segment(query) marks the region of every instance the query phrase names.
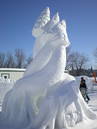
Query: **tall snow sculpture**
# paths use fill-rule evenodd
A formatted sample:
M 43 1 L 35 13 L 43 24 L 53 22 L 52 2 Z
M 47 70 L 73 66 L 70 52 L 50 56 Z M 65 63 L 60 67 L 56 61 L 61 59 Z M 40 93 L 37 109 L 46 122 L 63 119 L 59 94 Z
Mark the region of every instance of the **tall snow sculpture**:
M 51 20 L 50 17 L 50 13 L 49 8 L 46 8 L 46 9 L 42 14 L 36 23 L 32 31 L 33 36 L 36 38 L 34 49 L 34 58 L 30 65 L 28 67 L 25 73 L 23 78 L 17 81 L 12 90 L 7 93 L 4 99 L 4 101 L 2 107 L 2 111 L 0 114 L 0 127 L 3 129 L 64 129 L 62 128 L 67 129 L 72 126 L 74 126 L 78 123 L 87 119 L 91 120 L 96 119 L 96 115 L 89 109 L 87 105 L 84 101 L 81 95 L 77 86 L 75 78 L 66 73 L 64 73 L 64 71 L 66 64 L 66 48 L 69 44 L 69 42 L 66 30 L 66 24 L 64 20 L 60 21 L 58 14 L 56 14 Z

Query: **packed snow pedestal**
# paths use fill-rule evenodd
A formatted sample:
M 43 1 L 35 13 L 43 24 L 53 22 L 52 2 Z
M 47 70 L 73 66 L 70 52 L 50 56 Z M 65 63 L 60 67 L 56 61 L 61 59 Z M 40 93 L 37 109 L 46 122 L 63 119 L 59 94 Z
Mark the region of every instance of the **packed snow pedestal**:
M 66 73 L 64 73 L 64 71 L 66 64 L 66 48 L 69 44 L 68 35 L 67 37 L 66 29 L 66 25 L 65 21 L 60 21 L 58 14 L 58 12 L 51 20 L 50 17 L 50 12 L 49 8 L 46 8 L 42 13 L 38 20 L 33 28 L 32 33 L 35 38 L 36 38 L 35 45 L 33 49 L 33 56 L 34 54 L 33 60 L 29 66 L 28 67 L 26 72 L 25 73 L 23 78 L 17 81 L 12 90 L 9 91 L 5 96 L 2 108 L 2 112 L 0 114 L 0 128 L 5 129 L 64 129 L 62 128 L 67 129 L 72 126 L 82 121 L 88 120 L 93 120 L 97 118 L 95 114 L 89 109 L 87 105 L 84 101 L 81 95 L 76 82 L 75 78 Z

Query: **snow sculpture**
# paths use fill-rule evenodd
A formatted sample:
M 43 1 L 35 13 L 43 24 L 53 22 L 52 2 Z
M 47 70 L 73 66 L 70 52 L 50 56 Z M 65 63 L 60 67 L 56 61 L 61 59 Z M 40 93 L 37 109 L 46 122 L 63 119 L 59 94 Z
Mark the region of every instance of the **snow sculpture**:
M 38 20 L 33 28 L 32 34 L 36 37 L 35 45 L 33 51 L 34 58 L 30 65 L 28 67 L 26 72 L 25 73 L 23 78 L 16 82 L 13 89 L 6 94 L 3 104 L 2 109 L 2 111 L 0 115 L 0 127 L 3 129 L 59 129 L 67 129 L 71 126 L 74 126 L 75 124 L 85 120 L 88 119 L 93 120 L 91 119 L 96 119 L 96 115 L 89 109 L 87 105 L 84 101 L 80 93 L 76 83 L 75 78 L 66 73 L 64 73 L 64 71 L 66 64 L 66 48 L 69 44 L 68 35 L 67 37 L 66 29 L 66 25 L 65 21 L 60 21 L 58 14 L 58 12 L 51 20 L 50 17 L 50 13 L 49 8 L 45 8 L 47 9 L 42 12 L 42 14 Z

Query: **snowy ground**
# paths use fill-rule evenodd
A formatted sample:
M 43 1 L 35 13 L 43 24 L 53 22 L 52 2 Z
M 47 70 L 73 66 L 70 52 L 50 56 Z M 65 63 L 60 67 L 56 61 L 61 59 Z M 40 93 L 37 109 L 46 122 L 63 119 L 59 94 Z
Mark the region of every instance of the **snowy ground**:
M 5 94 L 13 87 L 14 83 L 15 82 L 3 81 L 5 80 L 0 80 L 0 112 L 1 110 L 1 105 L 3 101 Z
M 89 92 L 89 96 L 91 100 L 90 101 L 88 104 L 91 110 L 92 109 L 97 115 L 97 86 L 94 86 L 93 90 Z M 87 122 L 78 124 L 74 127 L 69 129 L 97 129 L 97 120 L 95 121 L 90 121 L 86 120 L 86 121 Z
M 93 86 L 92 84 L 92 88 L 90 88 L 89 93 L 90 94 L 88 94 L 91 100 L 89 101 L 88 105 L 92 111 L 93 110 L 97 115 L 97 86 Z M 81 123 L 76 125 L 75 127 L 69 128 L 70 129 L 97 129 L 97 119 L 96 121 L 92 121 L 86 120 L 86 122 L 82 123 L 81 121 Z M 6 83 L 8 84 L 4 83 L 0 83 L 0 100 L 2 100 L 7 91 L 9 91 L 13 85 L 13 83 Z M 91 84 L 87 82 L 89 87 L 91 87 L 89 84 Z M 1 111 L 1 107 L 0 109 Z
M 94 111 L 97 113 L 97 89 L 95 90 L 94 90 L 90 93 L 89 94 L 89 95 L 91 99 L 91 101 L 89 103 L 89 107 Z M 97 88 L 97 87 L 96 86 L 96 88 Z

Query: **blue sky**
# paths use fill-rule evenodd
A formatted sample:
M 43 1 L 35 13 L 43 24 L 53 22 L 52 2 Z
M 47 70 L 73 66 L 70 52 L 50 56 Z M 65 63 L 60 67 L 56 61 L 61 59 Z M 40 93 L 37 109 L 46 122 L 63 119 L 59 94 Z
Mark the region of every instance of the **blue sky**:
M 73 51 L 77 51 L 84 54 L 89 56 L 92 61 L 94 57 L 92 57 L 94 49 L 97 47 L 97 0 L 0 0 L 0 52 L 5 52 L 9 51 L 13 52 L 15 48 L 22 48 L 28 56 L 32 54 L 32 50 L 34 42 L 34 38 L 32 36 L 32 28 L 40 13 L 45 7 L 49 6 L 51 11 L 51 15 L 53 16 L 56 12 L 59 12 L 61 19 L 65 19 L 67 23 L 67 30 L 69 38 L 71 43 L 71 47 Z

